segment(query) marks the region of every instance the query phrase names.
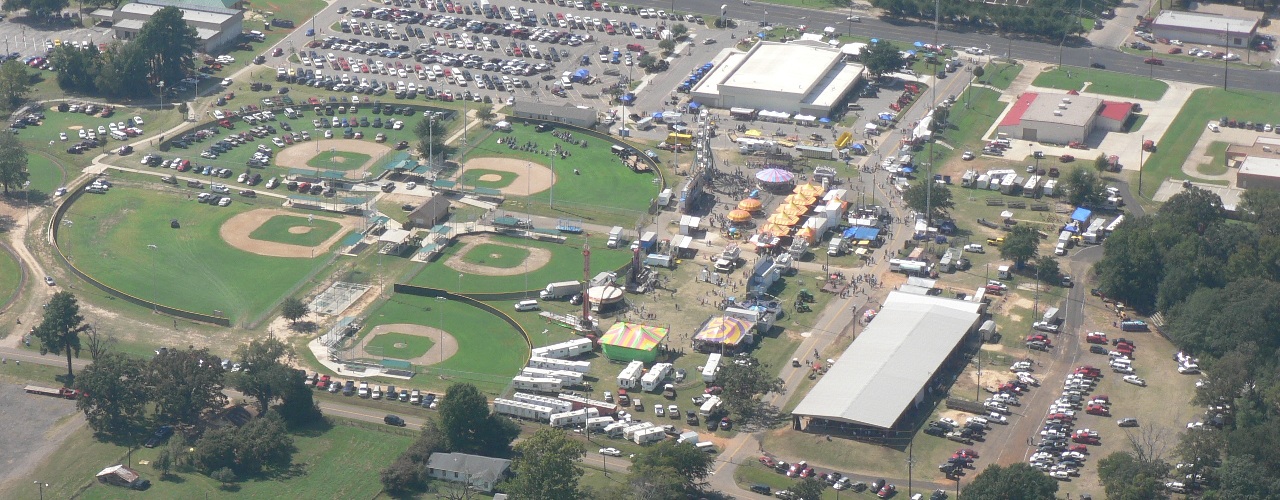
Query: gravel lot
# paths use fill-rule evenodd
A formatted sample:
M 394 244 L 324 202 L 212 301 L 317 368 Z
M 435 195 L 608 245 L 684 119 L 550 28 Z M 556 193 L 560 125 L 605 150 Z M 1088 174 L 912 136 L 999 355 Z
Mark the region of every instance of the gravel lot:
M 14 497 L 5 493 L 23 485 L 30 486 L 36 467 L 63 442 L 63 438 L 82 425 L 84 421 L 82 417 L 64 418 L 77 413 L 73 401 L 43 396 L 26 394 L 23 389 L 24 384 L 0 383 L 0 421 L 7 424 L 0 427 L 0 497 Z

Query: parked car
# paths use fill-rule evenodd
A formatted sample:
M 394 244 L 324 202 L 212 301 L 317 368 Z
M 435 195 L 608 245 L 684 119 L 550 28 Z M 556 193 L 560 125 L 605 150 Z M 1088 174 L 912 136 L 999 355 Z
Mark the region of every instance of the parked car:
M 1140 424 L 1136 418 L 1122 418 L 1117 421 L 1117 425 L 1120 427 L 1136 427 Z
M 384 422 L 389 425 L 405 427 L 406 423 L 400 416 L 389 414 L 384 417 Z

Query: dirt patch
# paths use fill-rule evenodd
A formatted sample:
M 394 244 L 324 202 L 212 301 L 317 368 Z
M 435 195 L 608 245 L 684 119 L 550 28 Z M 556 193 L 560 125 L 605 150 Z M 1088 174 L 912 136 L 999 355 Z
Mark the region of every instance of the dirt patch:
M 523 274 L 540 268 L 548 264 L 553 254 L 547 249 L 532 247 L 519 247 L 503 242 L 497 241 L 487 235 L 479 236 L 465 236 L 459 239 L 460 248 L 443 264 L 453 269 L 470 274 L 485 276 L 510 276 Z M 511 268 L 499 268 L 468 262 L 463 258 L 471 247 L 480 244 L 489 244 L 523 249 L 529 253 L 524 264 Z
M 414 365 L 427 366 L 447 360 L 458 352 L 458 344 L 455 338 L 439 329 L 417 324 L 387 324 L 375 326 L 370 332 L 366 338 L 373 338 L 380 334 L 391 332 L 425 337 L 436 343 L 425 353 L 421 356 L 407 360 Z
M 499 189 L 504 195 L 519 196 L 524 196 L 549 190 L 555 181 L 555 174 L 547 167 L 540 164 L 527 161 L 507 158 L 477 158 L 465 162 L 464 169 L 485 169 L 516 174 L 516 178 L 507 186 Z M 494 174 L 484 174 L 477 180 L 491 182 L 501 180 L 501 176 Z
M 313 228 L 306 226 L 293 226 L 288 229 L 288 232 L 292 234 L 302 234 L 309 233 Z
M 0 496 L 10 498 L 29 497 L 32 491 L 31 476 L 40 472 L 36 470 L 37 466 L 56 451 L 70 434 L 85 424 L 84 417 L 76 410 L 74 401 L 25 394 L 21 383 L 6 376 L 0 386 L 0 397 L 6 402 L 0 413 L 9 422 L 23 422 L 22 425 L 7 425 L 4 430 L 0 430 L 0 447 L 6 450 L 3 462 L 6 466 L 0 472 Z M 37 414 L 41 418 L 31 418 Z
M 315 170 L 306 163 L 318 155 L 332 150 L 353 152 L 369 155 L 370 159 L 357 168 L 344 172 L 344 177 L 358 179 L 378 162 L 384 154 L 392 151 L 391 147 L 368 141 L 353 139 L 323 139 L 286 148 L 280 151 L 275 160 L 276 164 L 282 167 Z
M 317 253 L 323 253 L 327 251 L 349 231 L 359 228 L 359 221 L 353 218 L 314 217 L 319 219 L 332 221 L 341 225 L 343 229 L 316 246 L 307 246 L 264 241 L 251 239 L 249 235 L 269 219 L 277 215 L 285 215 L 296 216 L 296 213 L 278 209 L 255 209 L 232 217 L 222 225 L 219 232 L 224 241 L 238 249 L 260 255 L 275 257 L 306 258 L 313 257 Z

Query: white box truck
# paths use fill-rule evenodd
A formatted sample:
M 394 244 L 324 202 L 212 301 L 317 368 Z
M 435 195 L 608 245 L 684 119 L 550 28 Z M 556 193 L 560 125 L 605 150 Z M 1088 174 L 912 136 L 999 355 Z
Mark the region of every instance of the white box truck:
M 674 366 L 669 363 L 657 363 L 641 378 L 641 385 L 643 390 L 651 392 L 661 388 L 664 380 L 669 376 Z
M 619 248 L 622 244 L 622 238 L 623 228 L 619 226 L 615 226 L 610 229 L 607 243 L 607 247 L 611 249 Z
M 640 380 L 643 375 L 643 371 L 644 365 L 642 361 L 631 361 L 619 374 L 617 380 L 618 386 L 625 389 L 632 389 L 638 386 Z
M 840 236 L 834 236 L 830 241 L 827 251 L 827 255 L 832 256 L 840 256 L 844 250 L 844 239 Z
M 708 361 L 703 367 L 702 373 L 704 382 L 711 383 L 715 381 L 716 375 L 721 358 L 721 354 L 717 353 L 711 353 L 708 357 Z
M 563 281 L 548 284 L 539 294 L 540 299 L 544 300 L 565 299 L 581 291 L 582 287 L 581 283 L 577 281 Z

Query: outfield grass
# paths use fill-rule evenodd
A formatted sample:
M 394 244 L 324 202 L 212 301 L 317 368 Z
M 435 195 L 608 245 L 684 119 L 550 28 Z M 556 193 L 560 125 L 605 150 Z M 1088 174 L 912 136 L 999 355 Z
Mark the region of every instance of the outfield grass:
M 1206 124 L 1210 121 L 1215 121 L 1224 116 L 1239 120 L 1276 123 L 1280 121 L 1280 110 L 1273 105 L 1274 93 L 1237 90 L 1224 90 L 1217 88 L 1202 88 L 1193 92 L 1157 144 L 1157 154 L 1149 155 L 1144 167 L 1144 176 L 1149 181 L 1144 183 L 1143 196 L 1150 198 L 1165 178 L 1184 179 L 1189 178 L 1181 169 L 1202 134 L 1206 132 Z
M 513 268 L 521 265 L 531 253 L 523 248 L 491 244 L 480 244 L 470 248 L 463 258 L 467 262 L 500 268 Z
M 510 186 L 517 176 L 515 173 L 476 168 L 467 170 L 461 177 L 463 185 L 474 186 L 498 189 Z M 486 175 L 496 175 L 501 178 L 495 181 L 483 180 L 479 178 Z
M 381 356 L 390 358 L 403 359 L 415 359 L 425 354 L 436 343 L 427 337 L 392 332 L 377 335 L 365 343 L 366 352 L 376 352 L 381 349 Z
M 1020 64 L 1008 64 L 990 63 L 984 67 L 984 75 L 980 80 L 998 89 L 1007 90 L 1010 86 L 1013 80 L 1017 78 L 1020 73 L 1025 67 Z
M 84 195 L 67 211 L 60 234 L 61 251 L 79 268 L 102 282 L 135 296 L 185 310 L 211 314 L 218 309 L 235 322 L 260 314 L 272 306 L 291 288 L 323 262 L 324 255 L 314 259 L 265 257 L 235 249 L 221 239 L 218 229 L 233 215 L 259 207 L 256 201 L 240 198 L 228 207 L 212 207 L 189 199 L 194 190 L 151 183 L 127 181 L 118 183 L 107 195 Z M 169 222 L 173 217 L 181 221 L 181 229 L 170 229 Z
M 22 271 L 15 255 L 6 248 L 0 246 L 0 307 L 7 305 L 11 300 L 15 299 L 19 290 L 22 275 Z
M 153 460 L 163 447 L 135 449 L 132 454 L 133 467 L 153 483 L 146 493 L 98 483 L 92 475 L 102 468 L 128 460 L 127 448 L 95 440 L 87 426 L 76 431 L 44 464 L 44 470 L 68 471 L 60 474 L 50 474 L 40 479 L 50 485 L 44 488 L 45 498 L 74 498 L 95 499 L 118 498 L 373 498 L 382 491 L 377 472 L 389 464 L 413 442 L 412 432 L 379 429 L 377 424 L 354 423 L 338 420 L 336 425 L 326 431 L 304 431 L 293 436 L 297 450 L 293 456 L 293 467 L 286 474 L 240 482 L 236 491 L 221 490 L 217 482 L 200 473 L 177 472 L 163 481 L 154 467 L 138 464 L 142 460 Z M 39 493 L 34 484 L 27 483 L 31 491 L 19 486 L 23 497 L 33 498 Z
M 250 233 L 249 237 L 256 240 L 266 241 L 305 246 L 317 246 L 342 228 L 340 224 L 329 220 L 321 219 L 313 219 L 309 221 L 307 217 L 286 215 L 276 215 L 269 219 L 256 229 Z M 289 231 L 294 227 L 311 228 L 308 232 L 295 234 Z
M 368 154 L 346 151 L 333 151 L 327 153 L 322 151 L 307 161 L 307 165 L 311 167 L 323 170 L 342 171 L 352 170 L 361 167 L 372 158 Z
M 424 384 L 436 381 L 437 375 L 473 383 L 486 392 L 493 394 L 500 392 L 527 361 L 529 350 L 519 333 L 497 316 L 457 301 L 443 300 L 397 293 L 368 316 L 363 336 L 376 325 L 406 323 L 441 328 L 454 337 L 458 344 L 458 352 L 443 362 L 424 369 L 419 367 L 419 377 Z M 516 314 L 512 309 L 502 311 Z M 403 384 L 392 380 L 398 386 Z
M 521 247 L 546 249 L 553 253 L 549 263 L 538 269 L 530 269 L 527 275 L 523 274 L 511 276 L 487 276 L 466 274 L 459 280 L 460 272 L 442 263 L 455 255 L 459 247 L 457 243 L 451 245 L 437 261 L 427 265 L 423 270 L 410 280 L 410 284 L 447 289 L 456 293 L 505 292 L 542 288 L 552 282 L 582 279 L 582 237 L 571 237 L 565 244 L 559 244 L 514 237 L 494 236 L 495 241 Z M 604 238 L 590 238 L 591 248 L 591 269 L 593 274 L 601 271 L 618 269 L 630 260 L 630 252 L 621 249 L 615 250 L 606 249 Z
M 476 146 L 466 152 L 465 158 L 500 157 L 527 161 L 554 168 L 557 177 L 556 188 L 527 197 L 508 197 L 508 199 L 541 206 L 551 205 L 587 220 L 596 220 L 596 210 L 601 208 L 632 213 L 639 217 L 659 191 L 653 175 L 635 173 L 623 165 L 610 151 L 611 142 L 581 133 L 575 134 L 575 138 L 587 140 L 588 147 L 575 146 L 555 138 L 550 131 L 538 134 L 531 125 L 515 124 L 512 133 L 493 133 L 474 139 Z M 572 154 L 567 159 L 553 158 L 535 152 L 510 149 L 495 142 L 502 136 L 510 137 L 517 144 L 534 143 L 541 149 L 549 149 L 558 144 Z
M 56 189 L 64 184 L 66 174 L 62 166 L 50 156 L 40 152 L 28 152 L 28 161 L 27 168 L 29 173 L 30 189 L 33 195 L 39 193 L 50 197 Z
M 1076 90 L 1106 95 L 1156 101 L 1160 99 L 1168 89 L 1168 85 L 1163 81 L 1131 75 L 1089 68 L 1069 67 L 1064 69 L 1055 69 L 1043 72 L 1035 78 L 1032 85 L 1063 90 Z

